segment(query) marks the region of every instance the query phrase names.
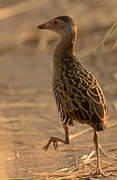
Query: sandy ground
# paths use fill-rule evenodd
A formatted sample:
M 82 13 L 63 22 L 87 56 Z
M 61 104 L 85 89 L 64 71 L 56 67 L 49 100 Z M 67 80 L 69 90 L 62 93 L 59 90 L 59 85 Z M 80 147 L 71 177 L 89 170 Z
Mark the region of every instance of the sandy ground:
M 103 148 L 111 157 L 101 156 L 102 167 L 106 173 L 112 171 L 112 175 L 106 178 L 102 177 L 96 179 L 116 180 L 117 178 L 117 118 L 117 48 L 110 49 L 115 39 L 111 39 L 103 48 L 98 48 L 106 33 L 111 26 L 117 19 L 117 1 L 113 0 L 109 1 L 105 0 L 86 1 L 66 0 L 43 0 L 26 1 L 19 0 L 15 1 L 5 0 L 0 0 L 0 45 L 0 120 L 0 180 L 59 180 L 94 179 L 89 174 L 95 171 L 96 163 L 95 155 L 88 159 L 88 155 L 94 150 L 92 130 L 87 125 L 76 124 L 70 133 L 71 142 L 70 145 L 60 145 L 56 152 L 51 145 L 49 150 L 45 153 L 42 149 L 52 134 L 58 137 L 64 137 L 64 132 L 57 111 L 55 102 L 53 97 L 51 85 L 52 77 L 52 55 L 58 39 L 55 33 L 36 30 L 37 25 L 55 16 L 64 15 L 70 15 L 75 21 L 78 26 L 78 40 L 75 49 L 77 55 L 88 68 L 95 75 L 103 89 L 109 105 L 110 117 L 106 131 L 100 133 L 100 140 Z

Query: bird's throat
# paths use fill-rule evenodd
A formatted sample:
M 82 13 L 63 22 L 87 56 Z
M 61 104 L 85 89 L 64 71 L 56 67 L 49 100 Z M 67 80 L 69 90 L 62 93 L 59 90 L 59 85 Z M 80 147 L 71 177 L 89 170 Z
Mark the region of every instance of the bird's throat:
M 70 35 L 62 37 L 55 50 L 54 56 L 57 57 L 67 55 L 73 55 L 73 52 L 74 48 L 73 50 L 75 39 L 75 35 Z

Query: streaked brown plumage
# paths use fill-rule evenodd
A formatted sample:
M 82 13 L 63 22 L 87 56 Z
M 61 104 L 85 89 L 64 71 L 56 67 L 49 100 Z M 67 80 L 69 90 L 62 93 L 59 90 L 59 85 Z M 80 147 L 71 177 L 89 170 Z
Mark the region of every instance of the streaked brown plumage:
M 48 29 L 58 33 L 60 35 L 61 39 L 58 45 L 55 50 L 54 55 L 54 64 L 53 89 L 58 109 L 65 131 L 65 140 L 60 139 L 55 137 L 51 137 L 44 149 L 46 152 L 52 141 L 56 150 L 57 146 L 57 142 L 61 142 L 65 144 L 69 144 L 69 135 L 68 130 L 71 125 L 72 127 L 75 120 L 83 124 L 88 124 L 93 128 L 94 132 L 94 142 L 96 149 L 97 160 L 97 164 L 96 175 L 101 174 L 107 176 L 103 172 L 100 165 L 99 149 L 99 145 L 98 136 L 96 131 L 101 131 L 105 129 L 107 123 L 108 115 L 107 105 L 102 91 L 97 81 L 93 75 L 84 67 L 81 62 L 74 54 L 74 44 L 76 37 L 77 29 L 73 21 L 70 17 L 66 16 L 61 16 L 53 19 L 48 22 L 42 24 L 37 28 L 44 29 Z

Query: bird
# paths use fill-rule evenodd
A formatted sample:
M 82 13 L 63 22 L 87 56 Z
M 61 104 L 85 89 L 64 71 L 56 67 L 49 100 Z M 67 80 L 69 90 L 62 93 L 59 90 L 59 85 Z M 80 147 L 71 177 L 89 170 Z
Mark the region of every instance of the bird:
M 96 166 L 96 170 L 95 175 L 101 175 L 106 176 L 111 175 L 104 173 L 101 167 L 99 151 L 99 142 L 98 131 L 104 131 L 107 125 L 107 121 L 109 116 L 108 106 L 105 97 L 101 88 L 98 82 L 93 74 L 87 70 L 87 69 L 82 63 L 80 59 L 76 56 L 74 51 L 74 47 L 77 37 L 77 27 L 74 22 L 72 18 L 68 16 L 60 16 L 53 18 L 46 22 L 36 27 L 42 29 L 49 30 L 54 32 L 58 34 L 60 39 L 59 42 L 54 51 L 53 60 L 53 79 L 52 83 L 53 89 L 53 93 L 56 101 L 57 107 L 63 127 L 65 131 L 65 139 L 61 139 L 57 137 L 52 136 L 44 147 L 43 150 L 47 151 L 52 142 L 56 150 L 58 146 L 58 142 L 65 144 L 70 144 L 69 137 L 69 129 L 73 126 L 75 121 L 79 123 L 86 124 L 92 127 L 94 132 L 93 141 L 95 146 L 97 161 Z

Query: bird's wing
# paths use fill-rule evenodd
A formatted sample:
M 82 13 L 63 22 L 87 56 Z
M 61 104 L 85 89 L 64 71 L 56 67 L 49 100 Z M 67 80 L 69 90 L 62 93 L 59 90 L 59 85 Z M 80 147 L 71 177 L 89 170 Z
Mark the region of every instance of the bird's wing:
M 108 111 L 106 101 L 105 103 L 105 98 L 101 89 L 98 83 L 96 83 L 96 85 L 89 88 L 88 89 L 87 94 L 88 92 L 88 96 L 89 96 L 95 112 L 96 114 L 99 118 L 100 119 L 103 121 L 103 120 L 107 119 L 108 115 Z
M 82 113 L 87 113 L 89 117 L 94 114 L 96 114 L 99 119 L 103 121 L 104 120 L 108 118 L 108 112 L 107 105 L 105 99 L 105 98 L 101 89 L 98 83 L 93 75 L 89 73 L 90 79 L 89 81 L 88 76 L 88 75 L 79 78 L 74 81 L 68 83 L 71 90 L 72 91 L 69 91 L 71 99 L 72 99 L 72 105 L 77 109 L 81 108 Z M 67 91 L 68 93 L 68 90 Z

